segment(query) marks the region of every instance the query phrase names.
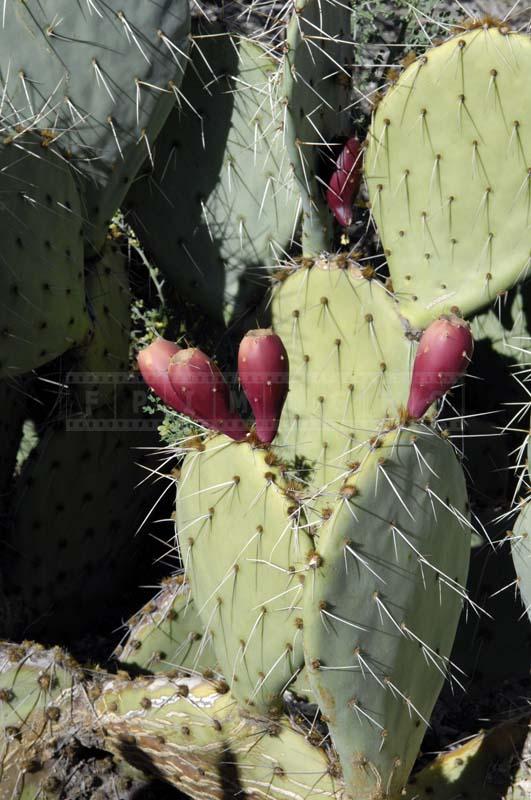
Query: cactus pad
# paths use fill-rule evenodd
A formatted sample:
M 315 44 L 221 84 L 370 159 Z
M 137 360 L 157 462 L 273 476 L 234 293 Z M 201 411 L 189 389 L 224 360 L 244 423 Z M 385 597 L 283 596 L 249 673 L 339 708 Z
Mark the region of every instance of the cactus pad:
M 280 109 L 270 102 L 271 84 L 274 73 L 274 61 L 256 44 L 242 39 L 238 46 L 230 37 L 218 34 L 212 38 L 199 39 L 193 51 L 193 69 L 188 70 L 182 89 L 186 102 L 171 114 L 157 142 L 157 165 L 154 173 L 136 182 L 127 199 L 136 233 L 158 266 L 185 297 L 202 306 L 210 316 L 221 318 L 226 304 L 228 313 L 238 313 L 260 300 L 267 287 L 267 273 L 263 265 L 274 265 L 294 233 L 298 212 L 298 194 L 290 185 L 282 139 L 278 132 Z
M 128 379 L 130 335 L 131 322 L 130 315 L 131 292 L 129 286 L 128 264 L 125 255 L 120 251 L 118 243 L 107 242 L 100 259 L 87 263 L 86 286 L 88 310 L 91 318 L 91 334 L 84 344 L 72 353 L 75 365 L 69 372 L 67 380 L 72 390 L 77 391 L 79 403 L 83 412 L 106 405 L 112 407 L 116 394 Z
M 132 763 L 150 765 L 153 771 L 191 797 L 201 800 L 206 796 L 218 800 L 244 792 L 249 797 L 267 797 L 273 800 L 338 800 L 338 766 L 327 755 L 323 748 L 313 746 L 286 718 L 271 721 L 240 715 L 237 703 L 224 686 L 217 686 L 198 678 L 174 679 L 161 676 L 155 678 L 138 678 L 132 682 L 112 680 L 103 685 L 101 695 L 95 704 L 99 722 L 106 732 L 106 747 Z
M 284 494 L 279 470 L 268 463 L 268 457 L 263 450 L 253 448 L 248 444 L 232 444 L 228 438 L 218 436 L 207 441 L 203 450 L 188 455 L 183 466 L 177 500 L 177 518 L 180 548 L 184 567 L 191 584 L 194 600 L 207 633 L 211 634 L 217 660 L 233 693 L 241 701 L 262 711 L 279 702 L 279 696 L 303 662 L 300 606 L 302 597 L 302 567 L 307 554 L 312 548 L 311 538 L 298 525 L 299 519 L 294 506 Z
M 466 316 L 493 302 L 497 294 L 528 278 L 531 265 L 530 201 L 531 197 L 531 106 L 522 100 L 529 97 L 529 75 L 531 71 L 531 37 L 500 27 L 481 27 L 460 34 L 432 49 L 410 64 L 377 107 L 369 135 L 365 166 L 373 214 L 386 253 L 395 293 L 400 301 L 402 314 L 414 328 L 425 327 L 432 319 L 457 307 Z
M 435 702 L 447 673 L 453 670 L 449 657 L 463 600 L 470 545 L 464 477 L 450 445 L 427 429 L 396 429 L 382 436 L 378 446 L 362 454 L 360 470 L 345 483 L 331 517 L 321 526 L 312 576 L 306 578 L 304 606 L 304 647 L 309 679 L 328 724 L 343 767 L 346 789 L 358 800 L 382 800 L 397 796 L 407 780 Z
M 165 672 L 175 669 L 194 672 L 213 668 L 217 662 L 210 642 L 203 634 L 203 626 L 198 616 L 195 604 L 188 585 L 180 575 L 165 580 L 160 593 L 129 621 L 129 632 L 126 642 L 116 650 L 115 656 L 125 668 L 141 669 L 151 673 Z
M 527 502 L 523 507 L 519 515 L 513 530 L 511 538 L 511 551 L 516 574 L 518 587 L 525 610 L 524 613 L 531 619 L 531 503 Z
M 71 430 L 49 427 L 24 465 L 11 499 L 10 524 L 6 537 L 10 545 L 5 557 L 6 594 L 17 602 L 32 630 L 40 635 L 58 636 L 101 619 L 103 609 L 109 608 L 126 585 L 134 585 L 142 539 L 134 533 L 151 507 L 151 491 L 146 487 L 139 493 L 134 485 L 145 476 L 135 462 L 141 460 L 133 448 L 147 447 L 154 442 L 150 434 L 107 429 L 107 421 L 93 418 L 94 430 Z
M 12 376 L 31 370 L 53 359 L 81 341 L 88 331 L 89 321 L 85 307 L 83 268 L 82 218 L 78 193 L 73 178 L 65 164 L 28 135 L 0 146 L 0 167 L 2 179 L 2 213 L 0 217 L 0 234 L 2 245 L 0 260 L 0 294 L 2 301 L 0 347 L 0 378 Z
M 42 132 L 47 147 L 65 153 L 73 165 L 87 195 L 85 213 L 91 218 L 87 231 L 96 244 L 103 239 L 106 225 L 115 211 L 143 161 L 152 154 L 153 141 L 176 99 L 170 81 L 177 88 L 184 72 L 189 30 L 189 6 L 182 0 L 149 0 L 141 5 L 107 0 L 91 0 L 81 9 L 78 4 L 56 0 L 42 0 L 38 4 L 17 3 L 6 6 L 0 38 L 0 74 L 8 124 Z
M 325 491 L 330 483 L 335 490 L 340 486 L 352 463 L 359 461 L 358 451 L 361 445 L 399 417 L 400 411 L 407 401 L 414 344 L 405 337 L 394 303 L 384 286 L 377 280 L 365 279 L 357 264 L 339 258 L 318 261 L 311 267 L 302 266 L 280 283 L 274 295 L 272 308 L 274 329 L 280 336 L 288 352 L 290 367 L 290 388 L 275 442 L 281 457 L 289 462 L 303 454 L 314 470 L 306 476 L 312 486 Z

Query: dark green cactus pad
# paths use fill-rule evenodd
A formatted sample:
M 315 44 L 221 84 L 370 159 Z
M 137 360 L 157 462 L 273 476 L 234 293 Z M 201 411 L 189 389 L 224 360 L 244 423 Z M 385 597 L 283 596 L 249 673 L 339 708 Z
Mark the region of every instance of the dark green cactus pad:
M 130 402 L 124 400 L 122 389 L 116 420 L 95 415 L 91 420 L 82 420 L 84 428 L 77 429 L 73 418 L 70 429 L 49 427 L 24 465 L 16 484 L 9 509 L 8 545 L 3 563 L 8 598 L 15 601 L 21 618 L 15 631 L 3 631 L 3 635 L 24 635 L 29 624 L 33 635 L 44 637 L 61 637 L 93 624 L 112 611 L 113 605 L 126 589 L 136 586 L 142 565 L 143 536 L 135 533 L 149 511 L 154 500 L 153 491 L 147 483 L 140 492 L 135 485 L 147 476 L 138 464 L 154 441 L 153 434 L 127 428 L 132 416 Z
M 90 0 L 82 8 L 76 3 L 42 0 L 38 3 L 11 3 L 6 6 L 0 36 L 0 72 L 6 121 L 10 126 L 42 131 L 50 149 L 66 154 L 80 180 L 86 198 L 87 233 L 98 245 L 102 240 L 108 223 L 145 158 L 153 153 L 154 140 L 176 100 L 175 93 L 184 72 L 189 30 L 189 5 L 183 0 L 148 0 L 142 3 L 122 3 L 115 0 Z
M 2 301 L 0 316 L 0 379 L 29 371 L 54 358 L 81 341 L 88 332 L 89 320 L 86 314 L 83 269 L 82 217 L 78 193 L 72 175 L 64 162 L 28 135 L 21 135 L 9 143 L 0 145 L 0 169 L 3 212 L 0 216 L 0 235 L 2 243 L 0 274 L 0 294 Z
M 274 329 L 281 337 L 288 352 L 290 367 L 290 389 L 274 444 L 280 457 L 290 462 L 303 455 L 311 467 L 304 476 L 316 494 L 322 493 L 322 502 L 341 485 L 353 464 L 360 460 L 359 448 L 399 417 L 408 397 L 410 369 L 416 344 L 406 338 L 392 298 L 381 282 L 367 279 L 355 263 L 339 257 L 319 260 L 313 265 L 300 267 L 279 284 L 273 296 L 272 311 Z
M 365 167 L 373 214 L 389 265 L 395 292 L 400 301 L 402 314 L 414 328 L 425 327 L 431 320 L 457 306 L 466 316 L 493 302 L 497 295 L 528 277 L 531 264 L 530 202 L 531 198 L 531 96 L 529 78 L 531 70 L 531 36 L 510 32 L 506 26 L 489 28 L 483 26 L 467 31 L 430 50 L 410 64 L 377 107 L 368 140 Z
M 303 663 L 301 607 L 304 562 L 313 544 L 302 525 L 296 508 L 285 494 L 279 469 L 270 465 L 265 450 L 254 449 L 248 444 L 235 444 L 225 437 L 215 437 L 205 443 L 205 449 L 190 453 L 183 464 L 177 500 L 177 525 L 181 554 L 199 616 L 212 640 L 218 663 L 236 699 L 264 712 L 278 704 L 280 695 Z
M 238 317 L 261 300 L 267 287 L 268 266 L 273 266 L 288 246 L 297 224 L 299 196 L 292 184 L 283 141 L 279 131 L 281 108 L 273 103 L 271 96 L 276 64 L 261 47 L 244 39 L 238 43 L 217 28 L 207 29 L 216 36 L 197 39 L 191 54 L 193 68 L 188 70 L 182 88 L 182 108 L 172 112 L 157 142 L 157 161 L 155 171 L 136 181 L 127 198 L 131 222 L 143 246 L 183 297 L 200 305 L 209 316 L 222 319 L 224 313 Z
M 320 528 L 316 555 L 309 561 L 314 573 L 306 578 L 304 602 L 304 649 L 309 678 L 328 725 L 343 768 L 346 789 L 358 800 L 385 800 L 396 797 L 405 784 L 416 757 L 435 702 L 448 672 L 458 682 L 460 675 L 449 658 L 465 592 L 470 546 L 470 534 L 464 476 L 450 445 L 427 428 L 397 429 L 385 434 L 374 447 L 362 450 L 360 467 L 338 493 L 331 517 Z
M 161 591 L 128 622 L 128 635 L 125 643 L 117 648 L 114 655 L 122 667 L 154 673 L 165 672 L 177 669 L 184 672 L 200 672 L 205 669 L 214 670 L 216 659 L 210 640 L 203 633 L 203 625 L 197 613 L 196 607 L 189 587 L 181 574 L 167 579 L 162 586 Z
M 100 258 L 87 264 L 86 275 L 87 306 L 91 320 L 91 332 L 85 343 L 73 352 L 74 366 L 70 369 L 66 379 L 71 391 L 77 392 L 82 410 L 86 410 L 85 402 L 89 402 L 91 409 L 103 406 L 112 406 L 116 393 L 129 378 L 129 356 L 131 321 L 130 313 L 131 295 L 127 257 L 120 249 L 119 243 L 108 240 Z

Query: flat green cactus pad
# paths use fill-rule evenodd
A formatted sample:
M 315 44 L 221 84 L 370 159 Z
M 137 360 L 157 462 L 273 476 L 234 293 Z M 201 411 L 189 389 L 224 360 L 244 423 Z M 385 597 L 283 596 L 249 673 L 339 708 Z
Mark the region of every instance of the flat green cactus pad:
M 323 189 L 315 176 L 319 170 L 320 150 L 330 171 L 334 163 L 334 152 L 328 145 L 341 143 L 341 138 L 348 130 L 349 118 L 347 113 L 351 72 L 352 49 L 348 42 L 351 12 L 347 4 L 333 0 L 322 3 L 317 0 L 297 0 L 293 13 L 287 27 L 285 49 L 281 67 L 281 79 L 279 87 L 283 126 L 283 140 L 298 187 L 303 209 L 303 253 L 315 257 L 320 251 L 329 249 L 332 239 L 332 218 L 323 199 Z
M 76 429 L 74 419 L 71 430 L 49 427 L 24 465 L 11 498 L 6 538 L 10 545 L 4 557 L 6 592 L 16 602 L 24 621 L 10 636 L 17 636 L 31 624 L 31 630 L 43 636 L 57 636 L 93 623 L 121 594 L 125 586 L 134 584 L 143 537 L 134 535 L 151 507 L 152 491 L 147 485 L 139 492 L 135 485 L 146 476 L 137 464 L 142 455 L 134 448 L 147 448 L 154 443 L 152 435 L 134 430 L 113 430 L 108 426 L 114 421 L 95 416 L 91 419 L 94 428 Z M 118 418 L 126 427 L 131 417 L 131 405 L 125 402 L 119 407 Z
M 279 469 L 269 465 L 265 451 L 253 448 L 247 443 L 235 444 L 225 437 L 217 436 L 206 442 L 205 449 L 188 455 L 183 466 L 177 500 L 177 526 L 183 564 L 192 588 L 194 600 L 207 633 L 211 635 L 217 660 L 227 681 L 238 700 L 263 711 L 279 701 L 279 696 L 303 662 L 300 610 L 302 595 L 303 565 L 313 543 L 300 523 L 296 508 L 284 494 Z
M 28 134 L 0 146 L 0 169 L 3 212 L 0 216 L 0 236 L 2 243 L 0 259 L 0 295 L 2 299 L 0 347 L 0 379 L 29 371 L 51 360 L 82 341 L 90 328 L 85 306 L 83 267 L 82 216 L 79 197 L 74 180 L 67 166 Z
M 143 245 L 156 263 L 184 297 L 200 305 L 210 316 L 222 318 L 223 314 L 237 314 L 260 301 L 267 287 L 267 266 L 274 266 L 288 245 L 297 225 L 299 197 L 291 175 L 281 132 L 283 108 L 274 104 L 272 98 L 275 63 L 261 47 L 249 41 L 235 41 L 216 27 L 211 30 L 212 38 L 198 38 L 191 54 L 192 63 L 182 87 L 182 108 L 172 112 L 157 142 L 157 167 L 136 182 L 127 198 L 132 224 Z
M 518 587 L 524 607 L 524 613 L 531 619 L 531 503 L 527 502 L 523 507 L 518 517 L 511 535 L 511 551 L 516 574 Z
M 386 253 L 394 287 L 403 315 L 414 328 L 425 327 L 431 320 L 457 306 L 466 316 L 493 302 L 497 295 L 528 277 L 531 265 L 531 108 L 531 36 L 483 26 L 458 35 L 421 56 L 403 72 L 376 109 L 369 135 L 365 166 L 373 214 Z
M 406 338 L 392 298 L 381 282 L 364 278 L 358 266 L 342 258 L 316 261 L 312 267 L 302 266 L 282 281 L 275 292 L 272 307 L 274 329 L 281 337 L 288 352 L 290 367 L 290 387 L 275 446 L 281 458 L 291 463 L 302 455 L 309 467 L 303 477 L 324 496 L 340 486 L 352 465 L 360 460 L 360 447 L 398 418 L 408 396 L 410 373 L 415 344 Z
M 176 99 L 172 86 L 178 87 L 184 71 L 189 31 L 189 8 L 185 0 L 147 0 L 141 3 L 122 3 L 117 0 L 91 0 L 83 5 L 59 0 L 41 0 L 37 3 L 10 3 L 5 6 L 0 33 L 0 79 L 4 100 L 4 120 L 9 126 L 41 131 L 48 147 L 67 156 L 74 166 L 87 199 L 83 215 L 90 218 L 86 232 L 98 245 L 103 240 L 106 226 L 146 157 L 152 157 L 154 140 Z
M 350 477 L 339 493 L 332 515 L 320 528 L 313 574 L 306 577 L 303 615 L 305 659 L 312 688 L 327 719 L 333 742 L 342 763 L 346 789 L 358 800 L 385 800 L 398 796 L 415 761 L 431 712 L 447 673 L 460 678 L 449 658 L 464 596 L 470 546 L 466 491 L 463 474 L 450 444 L 429 430 L 421 428 L 396 429 L 382 436 L 377 446 L 363 452 L 358 473 Z
M 86 265 L 86 286 L 88 311 L 91 319 L 91 333 L 83 345 L 73 351 L 74 365 L 67 375 L 67 382 L 71 390 L 77 393 L 81 409 L 85 412 L 87 399 L 91 408 L 107 407 L 112 408 L 116 394 L 129 378 L 129 355 L 131 322 L 130 311 L 131 297 L 127 257 L 120 249 L 118 242 L 107 241 L 100 258 Z
M 277 800 L 340 800 L 339 768 L 323 748 L 314 746 L 285 716 L 273 721 L 241 714 L 235 698 L 223 688 L 199 678 L 176 679 L 160 676 L 155 678 L 139 678 L 131 682 L 111 680 L 104 684 L 95 708 L 101 727 L 105 730 L 107 747 L 133 764 L 141 764 L 144 755 L 156 773 L 188 795 L 195 799 L 234 797 L 241 793 L 253 798 L 264 797 Z
M 523 718 L 499 725 L 442 754 L 426 767 L 412 777 L 404 793 L 405 800 L 456 800 L 461 797 L 470 800 L 524 800 L 529 794 L 529 723 Z
M 125 668 L 131 667 L 153 673 L 166 672 L 176 669 L 185 672 L 199 672 L 205 669 L 213 669 L 217 661 L 209 638 L 203 635 L 203 625 L 198 616 L 196 606 L 189 587 L 181 574 L 165 581 L 160 592 L 128 622 L 129 630 L 127 641 L 116 650 L 114 655 Z
M 531 349 L 531 328 L 530 324 L 531 300 L 531 283 L 526 283 L 518 286 L 511 292 L 506 293 L 499 297 L 491 308 L 475 316 L 471 322 L 471 328 L 474 340 L 488 339 L 497 353 L 507 359 L 524 364 L 529 363 L 529 353 Z
M 80 680 L 82 673 L 78 665 L 73 659 L 58 648 L 46 650 L 40 645 L 26 642 L 20 645 L 0 641 L 0 754 L 6 755 L 9 748 L 9 735 L 13 735 L 14 730 L 23 733 L 26 741 L 37 740 L 43 735 L 43 727 L 53 729 L 53 724 L 59 720 L 56 704 L 61 704 L 61 697 L 69 692 L 76 681 Z

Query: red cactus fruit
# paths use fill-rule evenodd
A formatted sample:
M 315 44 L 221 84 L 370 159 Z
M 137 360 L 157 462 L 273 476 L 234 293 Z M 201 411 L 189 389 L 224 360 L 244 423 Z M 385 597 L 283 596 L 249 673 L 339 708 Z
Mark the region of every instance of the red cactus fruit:
M 256 329 L 248 332 L 240 343 L 238 358 L 238 371 L 241 385 L 249 401 L 255 418 L 257 435 L 262 442 L 270 444 L 276 435 L 281 413 L 289 387 L 289 359 L 281 339 L 270 329 Z
M 169 382 L 168 371 L 170 359 L 182 349 L 178 345 L 163 338 L 159 337 L 148 346 L 139 352 L 137 359 L 138 366 L 145 382 L 166 404 L 175 410 L 183 412 L 183 403 Z
M 454 315 L 442 317 L 430 324 L 421 336 L 413 368 L 412 382 L 407 407 L 408 415 L 412 418 L 420 418 L 432 403 L 451 388 L 468 367 L 473 352 L 474 344 L 469 325 L 465 321 Z
M 326 196 L 328 205 L 338 222 L 345 227 L 352 223 L 352 209 L 353 201 L 359 190 L 362 172 L 361 167 L 361 147 L 358 139 L 352 136 L 346 143 L 336 162 L 336 168 L 329 181 Z
M 171 358 L 168 371 L 169 380 L 181 403 L 184 413 L 209 428 L 224 433 L 239 442 L 246 437 L 247 431 L 245 424 L 238 414 L 230 409 L 230 392 L 218 367 L 199 348 L 190 348 L 179 352 Z

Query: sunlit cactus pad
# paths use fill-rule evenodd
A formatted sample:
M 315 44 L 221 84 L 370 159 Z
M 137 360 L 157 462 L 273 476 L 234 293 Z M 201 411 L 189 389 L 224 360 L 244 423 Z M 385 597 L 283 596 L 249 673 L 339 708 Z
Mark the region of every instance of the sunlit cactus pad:
M 339 257 L 317 260 L 292 271 L 275 290 L 272 307 L 274 329 L 281 337 L 288 352 L 290 365 L 290 388 L 275 444 L 282 459 L 291 460 L 302 454 L 312 467 L 311 486 L 339 488 L 349 463 L 357 461 L 359 445 L 379 433 L 389 422 L 398 418 L 407 401 L 410 373 L 415 344 L 407 339 L 397 312 L 397 305 L 382 283 L 353 261 Z
M 212 669 L 217 662 L 209 638 L 203 635 L 203 627 L 188 585 L 181 574 L 164 581 L 161 591 L 128 622 L 128 635 L 125 643 L 115 651 L 115 656 L 124 668 L 139 669 L 151 673 L 167 672 L 176 669 L 186 672 L 197 672 L 203 669 Z
M 330 518 L 320 529 L 314 576 L 307 576 L 304 603 L 304 648 L 309 680 L 329 724 L 333 740 L 343 766 L 346 786 L 357 800 L 384 800 L 398 796 L 412 767 L 435 702 L 447 673 L 459 676 L 449 658 L 465 592 L 470 544 L 467 497 L 463 473 L 449 442 L 421 427 L 392 431 L 381 437 L 377 446 L 363 454 L 359 470 L 348 479 Z
M 192 590 L 196 606 L 207 633 L 211 635 L 216 656 L 233 693 L 239 701 L 263 711 L 278 703 L 281 693 L 303 663 L 301 608 L 305 562 L 312 549 L 311 539 L 298 523 L 299 518 L 296 507 L 285 494 L 279 469 L 269 464 L 264 450 L 254 449 L 248 444 L 235 444 L 225 437 L 218 436 L 208 441 L 204 450 L 189 454 L 183 465 L 177 503 L 178 529 L 182 559 Z
M 369 134 L 365 166 L 373 214 L 388 261 L 394 288 L 401 305 L 401 312 L 413 327 L 423 327 L 432 319 L 457 306 L 465 316 L 492 302 L 499 292 L 528 277 L 531 259 L 531 98 L 529 78 L 531 71 L 531 36 L 510 32 L 507 27 L 481 27 L 459 34 L 412 62 L 377 107 Z

